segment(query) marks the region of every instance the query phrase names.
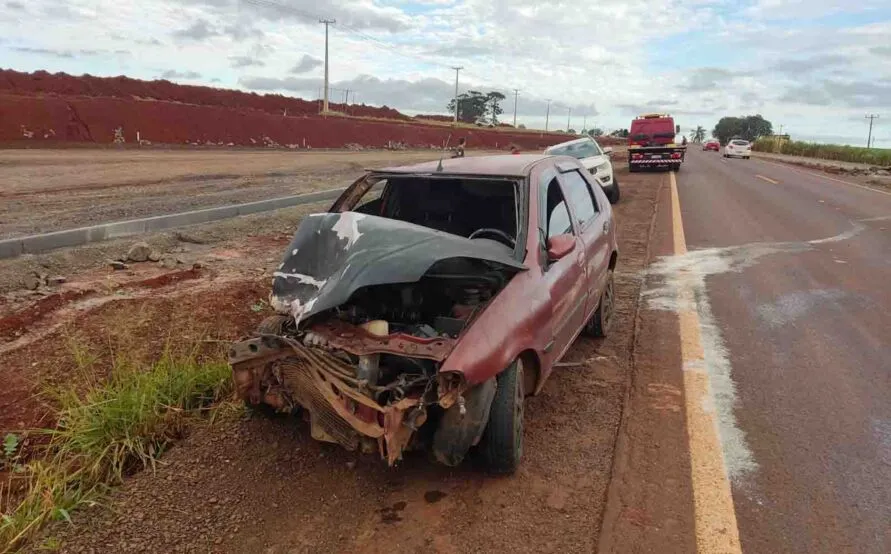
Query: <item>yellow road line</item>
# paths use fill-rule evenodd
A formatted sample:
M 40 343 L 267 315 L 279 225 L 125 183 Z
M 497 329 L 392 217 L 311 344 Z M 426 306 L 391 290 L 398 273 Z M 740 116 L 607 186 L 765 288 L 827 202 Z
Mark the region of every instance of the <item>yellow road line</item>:
M 755 177 L 770 183 L 774 184 L 778 184 L 779 182 L 773 179 L 763 176 L 759 174 L 756 174 Z
M 758 161 L 771 164 L 804 174 L 805 174 L 847 185 L 882 194 L 891 196 L 891 192 L 881 190 L 871 187 L 831 177 L 824 174 L 799 169 L 788 164 L 784 164 L 776 162 L 770 161 L 764 158 L 758 157 Z
M 720 553 L 724 554 L 741 553 L 737 523 L 730 484 L 727 475 L 718 429 L 718 424 L 711 397 L 709 375 L 705 368 L 704 352 L 701 342 L 699 316 L 694 308 L 688 307 L 679 312 L 681 349 L 683 368 L 686 413 L 694 503 L 695 532 L 698 552 L 704 554 Z M 670 172 L 674 255 L 682 255 L 687 252 L 675 174 Z M 695 306 L 692 288 L 686 288 L 681 291 L 680 306 Z

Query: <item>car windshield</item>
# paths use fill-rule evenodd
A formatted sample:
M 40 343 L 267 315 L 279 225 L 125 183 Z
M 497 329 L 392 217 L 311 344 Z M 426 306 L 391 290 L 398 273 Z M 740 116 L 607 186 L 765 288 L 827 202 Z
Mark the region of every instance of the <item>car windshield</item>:
M 592 141 L 584 141 L 577 143 L 572 143 L 560 146 L 552 147 L 547 150 L 547 154 L 558 155 L 565 155 L 573 157 L 577 159 L 582 159 L 601 155 L 602 153 L 596 143 Z
M 518 235 L 518 206 L 516 192 L 516 181 L 508 179 L 489 179 L 442 176 L 434 178 L 423 176 L 391 176 L 385 184 L 380 183 L 364 194 L 353 209 L 358 212 L 381 216 L 410 223 L 461 236 L 468 237 L 481 228 L 496 229 L 514 240 Z M 375 194 L 383 186 L 383 195 Z

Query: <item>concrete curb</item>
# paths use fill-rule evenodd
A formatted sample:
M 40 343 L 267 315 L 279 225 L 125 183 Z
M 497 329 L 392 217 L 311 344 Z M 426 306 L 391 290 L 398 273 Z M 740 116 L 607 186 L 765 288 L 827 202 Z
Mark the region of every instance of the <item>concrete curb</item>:
M 14 258 L 24 254 L 33 254 L 66 247 L 81 246 L 87 244 L 159 231 L 172 228 L 232 218 L 238 216 L 268 211 L 337 198 L 346 188 L 338 188 L 304 194 L 192 211 L 110 223 L 9 239 L 0 240 L 0 259 Z

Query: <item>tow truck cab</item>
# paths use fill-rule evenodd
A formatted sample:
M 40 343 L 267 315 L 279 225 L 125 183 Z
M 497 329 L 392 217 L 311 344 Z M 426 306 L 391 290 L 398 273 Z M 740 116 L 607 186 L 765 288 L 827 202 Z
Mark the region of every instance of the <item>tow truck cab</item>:
M 662 146 L 675 143 L 675 137 L 679 130 L 675 125 L 673 118 L 669 115 L 657 114 L 643 114 L 632 121 L 628 139 L 629 146 L 635 145 L 644 147 L 651 146 Z
M 673 171 L 678 171 L 684 160 L 687 146 L 676 143 L 676 136 L 680 130 L 670 115 L 664 114 L 644 114 L 639 116 L 632 121 L 628 139 L 628 154 L 629 170 L 633 172 L 648 168 L 667 168 Z

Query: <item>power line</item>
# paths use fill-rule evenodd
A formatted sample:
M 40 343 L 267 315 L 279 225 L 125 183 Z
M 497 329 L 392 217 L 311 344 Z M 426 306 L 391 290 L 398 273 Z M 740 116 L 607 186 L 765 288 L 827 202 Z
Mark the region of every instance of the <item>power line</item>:
M 867 144 L 867 148 L 868 150 L 871 146 L 872 133 L 873 123 L 875 119 L 879 118 L 879 115 L 875 114 L 867 114 L 864 119 L 869 119 L 869 128 Z

